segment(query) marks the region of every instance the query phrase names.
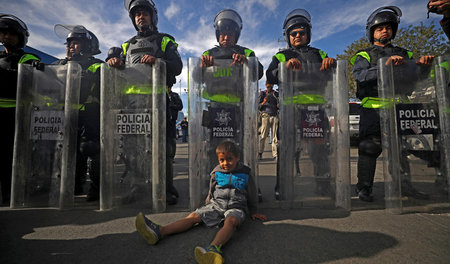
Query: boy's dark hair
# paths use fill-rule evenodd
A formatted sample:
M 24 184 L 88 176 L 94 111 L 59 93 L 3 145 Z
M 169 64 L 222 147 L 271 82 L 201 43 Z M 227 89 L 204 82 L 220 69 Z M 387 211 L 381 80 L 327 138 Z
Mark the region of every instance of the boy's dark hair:
M 225 142 L 221 142 L 216 148 L 216 154 L 229 152 L 233 154 L 235 157 L 239 157 L 240 153 L 239 147 L 233 142 L 231 141 L 223 141 Z

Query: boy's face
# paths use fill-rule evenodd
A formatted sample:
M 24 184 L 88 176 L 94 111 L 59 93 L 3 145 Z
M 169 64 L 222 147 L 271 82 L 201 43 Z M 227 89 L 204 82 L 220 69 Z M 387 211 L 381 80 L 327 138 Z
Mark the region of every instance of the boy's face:
M 239 157 L 234 156 L 232 153 L 228 152 L 219 152 L 221 153 L 217 153 L 218 160 L 221 167 L 223 169 L 227 171 L 231 171 L 235 169 L 240 159 L 240 155 L 237 156 Z

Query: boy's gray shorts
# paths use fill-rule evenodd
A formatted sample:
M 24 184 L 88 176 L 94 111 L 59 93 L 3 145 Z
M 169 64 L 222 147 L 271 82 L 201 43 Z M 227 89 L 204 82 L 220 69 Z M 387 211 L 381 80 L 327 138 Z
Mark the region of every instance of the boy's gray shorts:
M 201 219 L 208 227 L 212 227 L 218 225 L 223 221 L 229 216 L 233 216 L 237 218 L 239 222 L 239 225 L 241 225 L 245 219 L 245 214 L 244 210 L 235 208 L 226 210 L 219 207 L 216 203 L 212 202 L 195 210 L 194 212 L 199 215 Z

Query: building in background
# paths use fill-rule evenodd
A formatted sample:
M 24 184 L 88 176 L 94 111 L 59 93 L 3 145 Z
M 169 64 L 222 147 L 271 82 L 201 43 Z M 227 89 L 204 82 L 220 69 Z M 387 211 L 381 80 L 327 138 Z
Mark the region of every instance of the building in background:
M 59 59 L 55 57 L 39 50 L 33 48 L 29 46 L 25 46 L 24 49 L 24 51 L 38 55 L 41 59 L 41 61 L 45 64 L 50 64 Z M 0 45 L 0 51 L 4 51 L 4 49 L 3 45 Z

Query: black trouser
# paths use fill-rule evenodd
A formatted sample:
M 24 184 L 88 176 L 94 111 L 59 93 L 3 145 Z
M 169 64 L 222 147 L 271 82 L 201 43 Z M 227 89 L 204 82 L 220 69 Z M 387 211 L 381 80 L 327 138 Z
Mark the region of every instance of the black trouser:
M 178 192 L 174 186 L 173 181 L 174 172 L 173 169 L 173 163 L 176 152 L 176 139 L 174 138 L 167 137 L 166 140 L 166 192 L 170 193 L 174 195 L 178 196 Z
M 359 190 L 366 188 L 372 188 L 373 185 L 377 159 L 382 152 L 381 143 L 380 121 L 379 110 L 368 108 L 362 108 L 360 118 L 359 136 L 360 140 L 358 152 L 358 162 L 357 175 L 358 179 L 357 188 Z
M 1 161 L 0 165 L 3 171 L 0 174 L 0 182 L 2 194 L 2 202 L 7 203 L 10 201 L 11 189 L 12 166 L 13 158 L 14 141 L 15 121 L 15 108 L 2 108 L 1 113 L 3 124 L 2 132 L 4 136 L 2 137 L 4 138 L 2 143 L 3 147 L 3 158 L 0 159 Z
M 86 105 L 85 111 L 80 111 L 79 114 L 78 124 L 79 130 L 77 144 L 77 163 L 76 168 L 75 191 L 79 191 L 85 180 L 86 174 L 88 171 L 91 182 L 90 191 L 99 192 L 100 180 L 100 120 L 99 105 L 94 103 L 95 104 Z M 88 167 L 88 157 L 91 161 Z

